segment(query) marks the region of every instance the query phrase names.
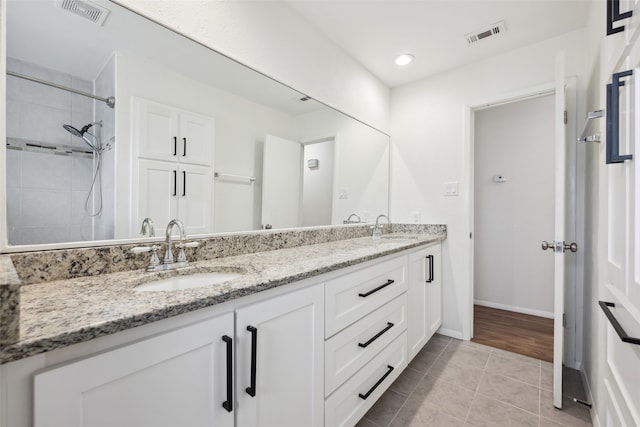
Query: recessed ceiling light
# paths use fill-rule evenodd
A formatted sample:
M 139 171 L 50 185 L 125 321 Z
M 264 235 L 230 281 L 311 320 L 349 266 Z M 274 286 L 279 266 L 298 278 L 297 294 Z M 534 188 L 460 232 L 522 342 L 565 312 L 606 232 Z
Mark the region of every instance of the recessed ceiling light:
M 401 54 L 395 58 L 395 64 L 399 66 L 403 66 L 407 65 L 413 61 L 414 57 L 413 55 L 409 54 Z

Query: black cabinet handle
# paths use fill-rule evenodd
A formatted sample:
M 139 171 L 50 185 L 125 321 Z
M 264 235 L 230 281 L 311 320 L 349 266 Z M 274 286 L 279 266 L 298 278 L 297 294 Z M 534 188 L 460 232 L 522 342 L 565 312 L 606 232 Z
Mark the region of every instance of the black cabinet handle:
M 173 170 L 173 191 L 172 196 L 176 196 L 177 194 L 177 171 L 175 170 Z
M 176 156 L 177 154 L 177 137 L 174 136 L 173 139 L 174 144 L 173 145 L 173 156 Z
M 625 27 L 621 26 L 616 28 L 612 28 L 614 23 L 623 19 L 630 18 L 634 13 L 631 11 L 620 13 L 620 0 L 607 0 L 607 21 L 606 36 L 624 31 Z
M 387 326 L 379 332 L 374 336 L 364 343 L 358 343 L 358 346 L 364 348 L 368 347 L 368 346 L 376 340 L 386 332 L 394 326 L 394 324 L 390 322 L 387 322 Z
M 607 111 L 606 134 L 607 138 L 606 155 L 606 164 L 622 163 L 626 160 L 630 160 L 633 156 L 631 154 L 619 155 L 619 88 L 626 84 L 619 79 L 633 75 L 633 70 L 628 70 L 622 72 L 613 74 L 612 79 L 612 84 L 608 84 L 606 93 L 607 95 Z
M 247 330 L 252 333 L 251 343 L 251 365 L 250 386 L 246 388 L 246 391 L 250 396 L 255 397 L 256 393 L 256 380 L 257 346 L 257 328 L 253 326 L 247 326 Z
M 186 156 L 187 140 L 185 136 L 183 139 L 183 155 L 181 156 L 185 157 Z
M 434 279 L 434 275 L 433 271 L 434 265 L 434 256 L 432 255 L 427 255 L 426 258 L 429 262 L 429 273 L 428 278 L 424 281 L 427 283 L 432 283 Z
M 233 408 L 233 368 L 232 363 L 233 359 L 232 348 L 233 350 L 232 342 L 232 338 L 226 335 L 221 338 L 226 344 L 227 373 L 226 371 L 227 379 L 226 391 L 227 395 L 227 400 L 222 403 L 223 408 L 228 412 L 232 412 Z
M 183 179 L 183 189 L 182 196 L 186 196 L 186 171 L 182 171 Z
M 370 395 L 391 373 L 394 369 L 395 368 L 390 365 L 387 366 L 388 369 L 386 373 L 377 381 L 371 389 L 364 394 L 360 393 L 359 396 L 361 399 L 366 400 Z
M 624 342 L 633 344 L 640 345 L 640 338 L 629 337 L 608 307 L 615 307 L 614 303 L 603 301 L 599 301 L 599 304 L 609 321 L 620 338 Z
M 394 283 L 394 280 L 389 279 L 387 282 L 365 293 L 359 293 L 358 295 L 361 297 L 366 297 Z

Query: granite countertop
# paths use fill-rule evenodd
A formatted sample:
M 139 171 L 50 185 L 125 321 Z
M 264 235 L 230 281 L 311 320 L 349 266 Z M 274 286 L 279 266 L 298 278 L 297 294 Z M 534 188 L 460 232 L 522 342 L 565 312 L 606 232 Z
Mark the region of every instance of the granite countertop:
M 34 284 L 22 287 L 20 299 L 20 339 L 16 343 L 0 346 L 0 364 L 9 362 L 174 316 L 350 266 L 404 250 L 441 240 L 446 236 L 439 234 L 420 233 L 415 234 L 395 233 L 386 235 L 376 242 L 371 237 L 357 238 L 263 252 L 192 262 L 187 268 L 151 274 L 143 270 L 128 271 Z M 220 284 L 185 290 L 160 292 L 141 292 L 134 290 L 138 285 L 163 278 L 212 271 L 243 273 L 240 277 Z

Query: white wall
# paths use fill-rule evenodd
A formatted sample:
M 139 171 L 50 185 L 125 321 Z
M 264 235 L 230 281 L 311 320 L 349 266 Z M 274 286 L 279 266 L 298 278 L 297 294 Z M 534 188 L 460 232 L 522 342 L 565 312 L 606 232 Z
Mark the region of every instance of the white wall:
M 135 96 L 207 116 L 216 119 L 214 170 L 222 173 L 262 177 L 262 147 L 267 133 L 289 138 L 293 129 L 293 118 L 289 115 L 248 101 L 235 95 L 190 79 L 149 61 L 119 52 L 117 56 L 117 133 L 116 140 L 118 172 L 116 238 L 125 238 L 137 235 L 138 227 L 131 226 L 131 167 L 132 163 L 130 119 L 131 115 L 131 97 Z M 246 184 L 230 181 L 214 180 L 214 232 L 220 232 L 259 229 L 261 205 L 261 188 L 259 179 L 255 184 Z
M 475 113 L 474 160 L 474 258 L 474 297 L 476 304 L 553 318 L 554 298 L 554 257 L 540 250 L 540 240 L 551 240 L 554 234 L 555 178 L 555 159 L 554 122 L 555 98 L 552 94 L 481 110 Z M 505 178 L 506 182 L 496 182 L 494 178 L 498 174 Z
M 322 35 L 283 2 L 241 1 L 216 1 L 118 0 L 117 2 L 139 12 L 269 76 L 351 115 L 384 131 L 389 130 L 389 89 L 341 49 Z
M 444 223 L 448 225 L 448 237 L 443 246 L 443 292 L 444 308 L 443 331 L 464 338 L 470 338 L 471 276 L 470 254 L 472 245 L 468 234 L 472 231 L 469 213 L 470 190 L 467 183 L 469 176 L 469 153 L 465 151 L 465 143 L 471 124 L 466 121 L 465 107 L 479 105 L 484 101 L 508 96 L 538 86 L 553 83 L 556 51 L 565 50 L 566 74 L 578 76 L 579 88 L 578 93 L 582 93 L 585 84 L 583 80 L 586 30 L 579 30 L 494 57 L 415 83 L 393 89 L 391 100 L 392 167 L 391 172 L 391 217 L 398 222 L 413 222 L 413 211 L 419 211 L 423 223 Z M 443 197 L 443 182 L 459 182 L 459 197 Z M 584 101 L 578 99 L 579 110 Z

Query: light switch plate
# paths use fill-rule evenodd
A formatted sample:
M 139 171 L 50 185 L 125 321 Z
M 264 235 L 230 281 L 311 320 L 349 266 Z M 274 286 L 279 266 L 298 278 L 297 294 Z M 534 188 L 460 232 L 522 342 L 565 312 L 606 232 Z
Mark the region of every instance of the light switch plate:
M 444 195 L 447 196 L 458 196 L 458 182 L 445 182 L 444 185 Z

